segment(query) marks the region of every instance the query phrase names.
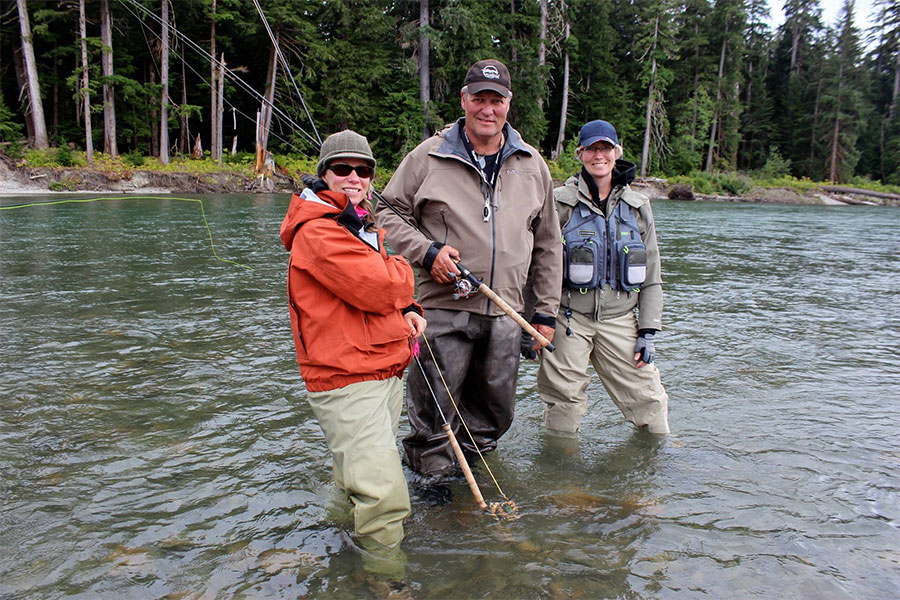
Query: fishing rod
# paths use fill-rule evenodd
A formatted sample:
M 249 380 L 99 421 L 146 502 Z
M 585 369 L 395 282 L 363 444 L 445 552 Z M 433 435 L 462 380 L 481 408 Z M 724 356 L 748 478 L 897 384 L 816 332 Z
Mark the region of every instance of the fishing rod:
M 467 483 L 476 500 L 480 509 L 484 511 L 488 510 L 488 506 L 485 502 L 478 485 L 474 478 L 471 470 L 453 431 L 444 413 L 424 368 L 419 358 L 418 353 L 414 352 L 414 359 L 417 364 L 437 409 L 443 423 L 442 428 L 447 435 L 454 453 L 462 470 Z
M 258 0 L 253 0 L 256 8 L 261 18 L 267 32 L 270 38 L 273 43 L 273 47 L 282 65 L 290 80 L 308 118 L 311 126 L 318 142 L 321 146 L 322 141 L 310 112 L 291 72 L 288 64 L 274 35 L 266 17 L 262 10 Z
M 518 506 L 504 494 L 489 468 L 485 465 L 504 501 L 500 502 L 491 502 L 489 506 L 484 500 L 483 496 L 454 433 L 445 415 L 416 350 L 413 355 L 443 423 L 442 428 L 445 432 L 471 492 L 481 510 L 499 518 L 514 519 L 518 518 Z M 459 415 L 459 410 L 446 384 L 426 336 L 422 334 L 440 376 L 452 405 Z M 471 440 L 472 436 L 460 414 L 460 420 Z M 485 461 L 473 438 L 472 441 L 480 458 Z

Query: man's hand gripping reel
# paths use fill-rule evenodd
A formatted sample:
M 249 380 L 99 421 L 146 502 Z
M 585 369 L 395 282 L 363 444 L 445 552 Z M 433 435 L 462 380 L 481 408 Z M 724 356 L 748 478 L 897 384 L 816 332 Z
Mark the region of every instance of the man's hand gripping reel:
M 462 275 L 454 278 L 454 289 L 453 296 L 454 300 L 468 298 L 480 292 L 486 296 L 530 335 L 544 348 L 551 352 L 555 350 L 554 345 L 545 337 L 541 334 L 505 301 L 461 264 L 457 262 L 456 265 Z

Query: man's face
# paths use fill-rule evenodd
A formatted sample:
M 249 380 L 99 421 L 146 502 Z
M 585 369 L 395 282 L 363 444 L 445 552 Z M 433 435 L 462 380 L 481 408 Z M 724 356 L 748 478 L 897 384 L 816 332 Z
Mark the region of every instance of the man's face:
M 470 139 L 476 143 L 486 143 L 499 136 L 506 120 L 510 105 L 509 98 L 504 97 L 496 92 L 487 90 L 474 94 L 462 93 L 461 98 L 461 103 L 466 119 L 466 131 Z

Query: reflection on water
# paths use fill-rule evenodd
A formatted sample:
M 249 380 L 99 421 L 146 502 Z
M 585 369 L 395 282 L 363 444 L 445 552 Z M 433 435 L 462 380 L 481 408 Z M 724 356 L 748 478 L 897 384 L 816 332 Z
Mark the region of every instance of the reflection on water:
M 452 502 L 439 506 L 415 496 L 404 549 L 410 592 L 420 598 L 620 598 L 773 597 L 818 598 L 896 597 L 900 592 L 897 414 L 900 407 L 898 213 L 890 209 L 655 203 L 668 304 L 657 358 L 671 399 L 672 435 L 662 439 L 631 430 L 594 380 L 588 392 L 594 401 L 578 438 L 555 437 L 542 432 L 535 363 L 522 364 L 516 422 L 488 462 L 505 494 L 520 507 L 521 519 L 501 522 L 480 514 L 464 483 L 454 485 Z M 253 272 L 214 259 L 197 205 L 168 199 L 106 201 L 0 211 L 0 371 L 0 494 L 0 591 L 3 598 L 62 597 L 371 597 L 372 591 L 349 539 L 347 507 L 331 483 L 330 458 L 306 401 L 294 358 L 285 305 L 286 256 L 276 235 L 288 200 L 283 196 L 206 196 L 205 207 L 219 255 L 254 267 Z M 482 465 L 474 467 L 487 501 L 502 499 Z

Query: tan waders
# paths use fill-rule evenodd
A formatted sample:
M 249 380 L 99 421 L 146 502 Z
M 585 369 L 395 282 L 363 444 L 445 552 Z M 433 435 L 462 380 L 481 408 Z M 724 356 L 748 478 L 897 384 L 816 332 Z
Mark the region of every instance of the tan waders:
M 600 380 L 613 401 L 627 419 L 637 426 L 646 426 L 651 433 L 668 434 L 668 397 L 662 385 L 657 367 L 651 363 L 639 369 L 635 367 L 634 350 L 637 334 L 636 316 L 630 312 L 620 317 L 598 321 L 573 310 L 569 325 L 573 335 L 566 336 L 566 318 L 558 319 L 553 341 L 556 346 L 555 353 L 543 352 L 537 380 L 538 392 L 545 403 L 544 422 L 548 429 L 569 432 L 577 431 L 587 410 L 586 389 L 590 381 L 589 364 L 593 366 Z
M 385 547 L 394 547 L 403 539 L 403 521 L 410 513 L 410 503 L 406 480 L 402 470 L 396 440 L 402 401 L 402 387 L 400 378 L 393 377 L 383 381 L 366 381 L 324 392 L 308 392 L 308 400 L 325 435 L 327 444 L 333 455 L 333 473 L 336 484 L 347 493 L 353 505 L 354 528 L 362 546 L 371 546 L 370 541 Z

